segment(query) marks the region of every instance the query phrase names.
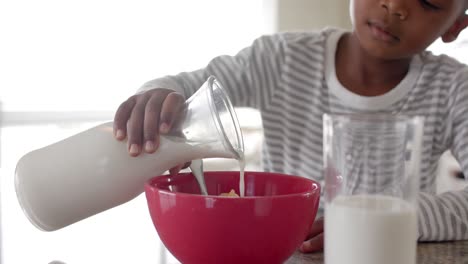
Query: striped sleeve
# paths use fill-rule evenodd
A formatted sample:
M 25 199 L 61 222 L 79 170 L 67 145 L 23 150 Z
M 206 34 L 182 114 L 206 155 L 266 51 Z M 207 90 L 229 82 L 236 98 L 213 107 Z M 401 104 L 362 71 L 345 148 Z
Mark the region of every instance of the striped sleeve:
M 436 196 L 425 193 L 421 193 L 419 207 L 419 232 L 421 241 L 468 240 L 468 188 L 461 191 L 453 191 L 444 193 Z M 466 67 L 458 73 L 453 84 L 454 88 L 451 93 L 451 99 L 449 103 L 450 111 L 449 126 L 450 124 L 451 151 L 460 164 L 465 175 L 468 175 L 468 71 Z
M 265 108 L 269 105 L 275 89 L 279 84 L 281 67 L 283 58 L 283 50 L 285 38 L 282 34 L 261 37 L 254 41 L 253 45 L 242 50 L 236 56 L 220 56 L 213 59 L 209 63 L 205 68 L 191 72 L 183 72 L 176 75 L 168 76 L 150 81 L 141 87 L 139 93 L 154 88 L 164 88 L 173 89 L 184 94 L 186 98 L 190 97 L 203 83 L 210 75 L 215 76 L 218 81 L 223 85 L 230 97 L 234 106 L 242 106 L 258 108 L 258 109 Z
M 437 241 L 460 240 L 464 240 L 468 239 L 468 189 L 457 192 L 447 192 L 436 196 L 425 193 L 420 193 L 419 206 L 419 241 Z

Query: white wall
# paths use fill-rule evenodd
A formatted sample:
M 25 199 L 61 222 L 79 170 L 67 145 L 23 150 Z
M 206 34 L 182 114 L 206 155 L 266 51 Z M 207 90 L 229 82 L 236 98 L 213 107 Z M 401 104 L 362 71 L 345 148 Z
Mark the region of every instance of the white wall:
M 277 8 L 277 31 L 300 30 L 309 30 L 320 29 L 327 26 L 342 27 L 340 28 L 351 29 L 351 24 L 349 14 L 349 0 L 276 0 Z

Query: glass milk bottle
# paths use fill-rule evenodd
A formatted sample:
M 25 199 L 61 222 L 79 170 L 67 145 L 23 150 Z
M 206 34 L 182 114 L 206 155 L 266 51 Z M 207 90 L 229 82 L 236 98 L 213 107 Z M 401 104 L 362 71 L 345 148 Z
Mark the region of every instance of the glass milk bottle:
M 196 159 L 219 157 L 239 159 L 243 152 L 243 140 L 238 121 L 231 103 L 226 93 L 214 77 L 210 77 L 196 93 L 186 101 L 185 107 L 179 114 L 178 121 L 167 136 L 161 136 L 159 149 L 154 153 L 150 154 L 145 153 L 133 158 L 127 152 L 126 142 L 118 141 L 113 137 L 113 126 L 112 122 L 102 124 L 53 144 L 26 154 L 17 162 L 15 181 L 17 197 L 26 215 L 35 226 L 45 231 L 57 230 L 93 215 L 131 200 L 144 191 L 144 182 L 154 176 L 160 175 L 174 166 Z
M 325 264 L 416 264 L 417 228 L 417 200 L 419 188 L 419 172 L 423 122 L 421 117 L 396 116 L 383 114 L 371 115 L 326 115 L 324 117 L 323 143 L 325 184 L 324 188 L 325 202 Z

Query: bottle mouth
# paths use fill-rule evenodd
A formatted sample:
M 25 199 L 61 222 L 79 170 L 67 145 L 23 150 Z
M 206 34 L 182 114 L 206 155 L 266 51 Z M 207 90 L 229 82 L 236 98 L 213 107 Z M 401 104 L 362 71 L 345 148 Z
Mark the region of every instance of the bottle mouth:
M 215 113 L 214 118 L 216 118 L 215 123 L 218 130 L 223 137 L 223 143 L 226 149 L 228 149 L 238 160 L 242 159 L 244 151 L 244 146 L 242 133 L 238 119 L 233 106 L 225 90 L 222 86 L 216 79 L 214 76 L 210 76 L 207 81 L 209 89 L 208 90 L 210 94 L 209 98 L 216 98 L 217 100 L 210 100 L 210 106 Z

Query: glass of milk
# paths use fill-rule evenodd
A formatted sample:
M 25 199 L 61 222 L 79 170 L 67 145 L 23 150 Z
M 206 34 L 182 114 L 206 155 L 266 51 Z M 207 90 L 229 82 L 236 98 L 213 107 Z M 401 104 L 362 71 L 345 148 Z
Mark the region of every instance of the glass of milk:
M 325 114 L 323 132 L 325 215 L 325 264 L 416 264 L 417 228 L 417 198 L 419 190 L 419 179 L 420 157 L 423 128 L 423 118 L 416 116 L 407 116 L 380 114 L 373 115 L 333 114 Z

